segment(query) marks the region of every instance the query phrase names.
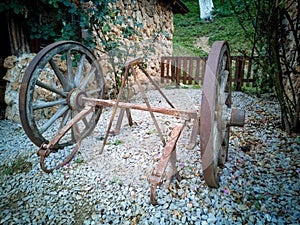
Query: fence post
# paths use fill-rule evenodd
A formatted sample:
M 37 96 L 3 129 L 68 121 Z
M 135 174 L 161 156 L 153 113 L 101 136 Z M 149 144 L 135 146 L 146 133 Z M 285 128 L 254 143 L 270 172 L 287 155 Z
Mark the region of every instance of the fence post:
M 235 89 L 237 91 L 241 91 L 241 89 L 243 82 L 243 61 L 239 58 L 241 57 L 234 57 L 235 61 L 235 86 L 236 84 Z
M 199 84 L 200 76 L 200 57 L 197 57 L 196 59 L 196 63 L 195 78 L 195 83 L 198 84 Z
M 181 66 L 180 57 L 176 57 L 176 75 L 175 73 L 176 86 L 177 88 L 180 84 L 180 80 Z
M 161 58 L 160 64 L 161 78 L 161 83 L 164 83 L 165 75 L 165 65 L 164 60 L 165 62 L 165 58 L 163 55 Z

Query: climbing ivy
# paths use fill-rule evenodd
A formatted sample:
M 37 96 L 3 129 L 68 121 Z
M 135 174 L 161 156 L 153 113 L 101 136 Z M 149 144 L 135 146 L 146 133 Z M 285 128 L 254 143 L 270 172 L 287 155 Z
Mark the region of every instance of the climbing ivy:
M 128 15 L 124 15 L 121 10 L 116 8 L 116 0 L 94 0 L 92 1 L 80 0 L 3 0 L 0 3 L 0 13 L 6 13 L 9 18 L 14 17 L 19 18 L 18 22 L 21 21 L 22 27 L 30 40 L 39 39 L 46 45 L 59 40 L 71 40 L 78 41 L 96 51 L 99 57 L 99 60 L 103 60 L 103 54 L 107 55 L 105 59 L 111 65 L 108 69 L 115 83 L 113 87 L 115 90 L 114 94 L 118 93 L 124 71 L 124 63 L 128 60 L 137 56 L 138 51 L 143 51 L 141 55 L 146 57 L 149 53 L 154 51 L 155 42 L 159 40 L 158 36 L 162 35 L 166 37 L 169 35 L 166 31 L 160 31 L 154 32 L 152 37 L 148 40 L 143 40 L 142 35 L 142 23 L 136 22 L 133 18 Z
M 142 25 L 133 21 L 133 19 L 127 15 L 124 17 L 118 9 L 114 7 L 115 0 L 95 0 L 91 1 L 77 0 L 4 0 L 0 2 L 0 13 L 5 13 L 8 18 L 18 18 L 18 23 L 21 23 L 28 40 L 40 39 L 45 45 L 60 40 L 71 40 L 78 41 L 89 47 L 107 55 L 109 63 L 112 65 L 112 72 L 115 82 L 114 88 L 118 91 L 123 72 L 120 66 L 132 54 L 128 49 L 134 50 L 137 47 L 133 44 L 129 44 L 132 46 L 125 46 L 119 41 L 123 39 L 128 39 L 134 36 L 139 40 L 141 36 L 138 31 Z M 120 30 L 119 35 L 115 35 L 116 28 Z M 101 44 L 101 48 L 97 48 L 99 43 Z
M 0 12 L 4 12 L 9 16 L 14 16 L 20 19 L 24 25 L 25 31 L 29 39 L 41 39 L 46 41 L 71 40 L 80 41 L 89 46 L 95 46 L 95 40 L 89 29 L 96 23 L 99 26 L 107 21 L 113 14 L 114 9 L 110 7 L 114 0 L 97 0 L 86 2 L 88 1 L 76 0 L 34 0 L 36 1 L 28 0 L 5 0 L 0 3 Z M 83 40 L 81 34 L 82 30 L 86 30 L 88 34 Z

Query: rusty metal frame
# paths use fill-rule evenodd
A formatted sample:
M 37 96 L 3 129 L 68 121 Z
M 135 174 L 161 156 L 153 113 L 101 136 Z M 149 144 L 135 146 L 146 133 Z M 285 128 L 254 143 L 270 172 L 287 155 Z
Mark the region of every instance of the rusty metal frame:
M 151 78 L 144 68 L 142 66 L 142 58 L 138 58 L 126 63 L 125 68 L 125 74 L 122 81 L 119 93 L 116 100 L 110 100 L 90 98 L 83 95 L 80 98 L 80 102 L 84 102 L 85 108 L 66 124 L 48 144 L 42 144 L 38 152 L 41 168 L 48 173 L 63 166 L 72 159 L 79 148 L 82 140 L 82 138 L 78 137 L 76 146 L 70 155 L 61 163 L 54 168 L 50 169 L 46 168 L 44 161 L 51 153 L 56 151 L 54 147 L 65 134 L 70 129 L 79 121 L 98 106 L 107 107 L 113 107 L 113 110 L 102 145 L 99 153 L 102 154 L 108 138 L 111 133 L 111 128 L 118 108 L 120 108 L 120 112 L 115 130 L 113 132 L 114 134 L 118 133 L 125 113 L 126 112 L 130 124 L 133 125 L 132 121 L 130 109 L 134 109 L 149 112 L 161 139 L 164 148 L 162 156 L 158 164 L 151 174 L 148 179 L 151 185 L 151 192 L 150 199 L 153 204 L 157 204 L 155 192 L 157 186 L 161 185 L 165 177 L 165 171 L 169 161 L 171 164 L 171 171 L 167 178 L 168 184 L 174 174 L 179 180 L 179 176 L 176 169 L 176 144 L 182 131 L 186 124 L 186 121 L 194 120 L 191 138 L 189 146 L 192 148 L 196 143 L 196 139 L 199 129 L 199 116 L 196 110 L 180 110 L 175 108 L 156 83 Z M 170 108 L 158 107 L 151 106 L 139 81 L 136 74 L 135 67 L 139 68 L 156 88 L 170 106 Z M 145 105 L 126 102 L 121 102 L 121 98 L 129 72 L 131 71 L 142 95 L 142 97 L 146 104 Z M 159 113 L 172 116 L 183 119 L 185 121 L 174 128 L 167 143 L 164 139 L 163 135 L 155 117 L 154 113 Z
M 42 143 L 38 152 L 41 168 L 48 173 L 63 166 L 73 158 L 80 146 L 85 134 L 81 134 L 77 123 L 90 113 L 102 109 L 102 107 L 114 107 L 99 154 L 103 152 L 109 135 L 119 133 L 125 111 L 130 125 L 134 124 L 133 123 L 130 109 L 135 109 L 149 112 L 164 147 L 162 156 L 156 166 L 148 177 L 151 188 L 150 193 L 150 199 L 153 205 L 157 204 L 156 195 L 156 188 L 161 185 L 166 180 L 167 186 L 174 174 L 178 180 L 180 178 L 176 168 L 176 144 L 187 122 L 193 120 L 193 125 L 188 148 L 193 148 L 196 144 L 197 135 L 204 132 L 201 136 L 201 148 L 202 166 L 209 163 L 211 164 L 207 168 L 203 168 L 205 181 L 211 187 L 217 186 L 217 177 L 214 177 L 215 172 L 214 165 L 216 159 L 211 160 L 211 157 L 207 160 L 207 156 L 211 156 L 217 151 L 212 143 L 215 134 L 212 125 L 214 115 L 218 117 L 218 127 L 225 125 L 228 130 L 230 126 L 244 126 L 245 115 L 244 111 L 236 109 L 221 111 L 216 114 L 216 108 L 214 104 L 219 88 L 216 77 L 220 73 L 219 64 L 223 59 L 222 53 L 226 52 L 229 56 L 229 46 L 225 41 L 219 42 L 215 42 L 209 55 L 208 63 L 206 68 L 204 86 L 202 96 L 201 111 L 191 110 L 180 110 L 175 108 L 162 91 L 143 67 L 143 63 L 141 58 L 137 58 L 130 61 L 125 64 L 125 71 L 119 92 L 116 100 L 109 100 L 92 98 L 88 97 L 84 91 L 77 89 L 72 89 L 67 97 L 68 105 L 80 112 L 63 126 L 56 135 L 47 143 Z M 71 128 L 77 142 L 75 147 L 69 156 L 62 162 L 54 168 L 50 169 L 46 168 L 44 161 L 52 152 L 57 152 L 57 145 L 60 140 Z M 155 87 L 170 106 L 169 108 L 151 106 L 137 76 L 136 69 L 141 70 Z M 145 104 L 137 104 L 121 101 L 122 96 L 129 73 L 133 75 L 134 80 L 137 84 Z M 182 119 L 182 123 L 174 127 L 167 142 L 165 140 L 154 113 L 159 113 Z M 26 78 L 22 85 L 27 87 L 30 84 L 27 79 L 31 78 L 32 70 L 34 66 L 38 66 L 40 60 L 47 55 L 48 51 L 58 48 L 65 44 L 71 44 L 76 46 L 76 42 L 60 42 L 46 47 L 31 66 Z M 111 132 L 111 128 L 118 108 L 120 109 L 119 115 L 115 129 Z M 166 175 L 166 167 L 170 161 L 170 171 Z M 32 135 L 29 128 L 25 126 L 25 130 L 28 135 Z M 201 123 L 200 116 L 200 112 L 205 118 L 205 122 Z M 21 93 L 25 95 L 27 90 L 24 86 Z M 228 99 L 227 105 L 231 103 L 231 93 Z M 22 98 L 21 105 L 26 106 L 24 98 Z M 27 120 L 26 112 L 23 116 L 23 120 Z M 32 138 L 34 140 L 39 143 L 39 139 Z M 228 74 L 224 73 L 225 81 Z M 85 53 L 92 54 L 87 49 Z M 230 71 L 230 65 L 228 65 L 227 71 Z M 211 79 L 215 82 L 207 82 Z M 221 90 L 225 88 L 221 84 Z M 224 115 L 219 116 L 220 112 Z
M 166 143 L 160 128 L 155 117 L 154 112 L 177 117 L 185 120 L 189 120 L 194 119 L 194 126 L 197 127 L 193 129 L 189 146 L 194 146 L 196 142 L 196 136 L 198 129 L 198 115 L 196 110 L 180 110 L 176 109 L 168 98 L 164 94 L 160 88 L 151 78 L 147 72 L 142 66 L 142 58 L 137 58 L 129 61 L 125 64 L 125 73 L 123 77 L 119 93 L 116 100 L 112 100 L 96 99 L 84 97 L 82 99 L 85 101 L 94 103 L 95 105 L 99 105 L 107 107 L 114 107 L 106 133 L 103 142 L 102 146 L 99 152 L 101 154 L 103 151 L 108 137 L 111 133 L 111 129 L 116 112 L 117 108 L 126 109 L 126 111 L 130 121 L 132 120 L 131 117 L 130 109 L 140 110 L 149 112 L 162 142 L 164 146 Z M 151 106 L 139 81 L 137 78 L 135 67 L 139 68 L 146 76 L 155 87 L 170 106 L 170 108 L 156 107 Z M 135 82 L 137 83 L 143 99 L 145 103 L 145 105 L 129 103 L 127 102 L 121 102 L 121 98 L 129 72 L 132 72 Z M 124 113 L 121 109 L 116 128 L 113 133 L 118 133 L 123 119 Z

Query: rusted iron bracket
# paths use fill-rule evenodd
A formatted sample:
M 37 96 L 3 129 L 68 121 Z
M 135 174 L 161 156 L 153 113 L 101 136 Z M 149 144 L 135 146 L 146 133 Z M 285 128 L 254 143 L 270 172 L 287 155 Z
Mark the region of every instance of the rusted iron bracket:
M 63 136 L 72 128 L 77 135 L 79 134 L 77 125 L 75 124 L 79 121 L 85 116 L 95 109 L 96 108 L 92 105 L 88 105 L 72 119 L 62 128 L 60 130 L 56 136 L 48 143 L 46 144 L 47 143 L 42 144 L 37 153 L 40 158 L 40 165 L 43 171 L 47 173 L 51 172 L 55 169 L 57 169 L 63 166 L 69 162 L 74 156 L 78 150 L 81 144 L 82 138 L 83 137 L 77 136 L 76 139 L 77 142 L 75 147 L 69 156 L 65 158 L 66 159 L 55 167 L 50 169 L 48 169 L 45 165 L 45 158 L 49 156 L 52 152 L 56 152 L 57 151 L 55 147 L 56 145 Z
M 159 161 L 157 166 L 153 169 L 150 175 L 148 176 L 148 180 L 150 184 L 151 188 L 150 193 L 150 200 L 153 205 L 157 205 L 156 194 L 156 190 L 157 186 L 161 186 L 165 178 L 166 178 L 166 185 L 168 186 L 173 175 L 177 175 L 176 176 L 177 179 L 181 179 L 180 178 L 177 171 L 176 164 L 177 159 L 176 154 L 176 144 L 183 129 L 185 125 L 185 123 L 181 124 L 174 127 L 171 133 L 167 144 L 165 145 L 162 156 Z M 165 172 L 169 161 L 170 163 L 170 170 L 167 175 Z

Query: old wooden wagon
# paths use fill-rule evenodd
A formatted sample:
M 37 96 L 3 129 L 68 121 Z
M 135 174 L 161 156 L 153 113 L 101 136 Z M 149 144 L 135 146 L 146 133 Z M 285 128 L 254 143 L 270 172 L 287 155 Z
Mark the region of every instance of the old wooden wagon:
M 156 188 L 162 184 L 165 179 L 169 181 L 174 174 L 179 179 L 176 167 L 176 144 L 187 121 L 193 121 L 193 127 L 190 142 L 191 146 L 195 146 L 197 134 L 200 138 L 202 166 L 205 182 L 212 187 L 218 187 L 219 179 L 219 170 L 224 164 L 227 158 L 230 132 L 230 126 L 243 126 L 245 117 L 244 111 L 232 108 L 230 51 L 226 41 L 218 41 L 213 44 L 207 61 L 202 91 L 202 100 L 199 111 L 176 109 L 143 67 L 143 61 L 139 58 L 131 60 L 124 65 L 125 71 L 119 93 L 115 100 L 105 99 L 105 86 L 104 75 L 99 62 L 93 51 L 80 43 L 72 41 L 61 41 L 49 45 L 40 51 L 30 63 L 24 76 L 19 95 L 19 106 L 21 122 L 26 133 L 33 143 L 39 147 L 40 164 L 42 169 L 48 173 L 63 166 L 72 159 L 78 150 L 83 139 L 92 132 L 102 114 L 104 107 L 113 107 L 112 115 L 108 125 L 107 130 L 100 153 L 104 150 L 107 139 L 110 133 L 114 118 L 118 108 L 120 112 L 115 132 L 119 131 L 125 111 L 130 124 L 132 124 L 130 109 L 149 111 L 164 146 L 164 150 L 161 158 L 157 165 L 148 177 L 151 187 L 150 199 L 153 204 L 157 204 L 155 193 Z M 136 71 L 137 69 L 145 74 L 171 107 L 165 108 L 151 106 L 137 77 Z M 135 104 L 120 100 L 129 74 L 133 75 L 142 95 L 145 104 Z M 168 140 L 164 140 L 161 130 L 155 118 L 155 113 L 160 113 L 181 118 L 182 124 L 175 126 L 172 131 Z M 56 166 L 48 168 L 44 161 L 48 156 L 75 143 L 73 151 Z M 172 169 L 166 174 L 166 168 L 169 161 Z

